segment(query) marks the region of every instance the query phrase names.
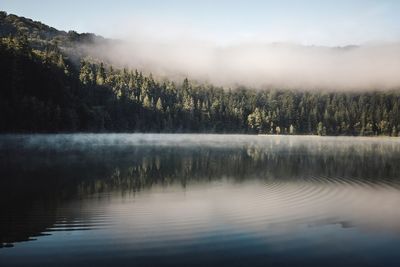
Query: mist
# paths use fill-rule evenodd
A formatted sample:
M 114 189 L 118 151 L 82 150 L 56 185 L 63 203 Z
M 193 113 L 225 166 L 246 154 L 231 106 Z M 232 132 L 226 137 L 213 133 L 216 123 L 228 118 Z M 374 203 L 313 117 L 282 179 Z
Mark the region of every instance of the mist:
M 257 41 L 235 42 L 224 44 L 187 37 L 158 39 L 153 37 L 143 37 L 139 34 L 134 37 L 116 41 L 104 42 L 82 47 L 86 53 L 94 57 L 104 60 L 120 67 L 128 67 L 152 73 L 157 76 L 179 81 L 184 77 L 201 82 L 211 83 L 215 85 L 228 87 L 243 86 L 259 88 L 298 89 L 313 90 L 386 90 L 400 88 L 400 42 L 384 43 L 376 42 L 362 45 L 337 47 L 304 45 L 292 43 L 265 43 Z

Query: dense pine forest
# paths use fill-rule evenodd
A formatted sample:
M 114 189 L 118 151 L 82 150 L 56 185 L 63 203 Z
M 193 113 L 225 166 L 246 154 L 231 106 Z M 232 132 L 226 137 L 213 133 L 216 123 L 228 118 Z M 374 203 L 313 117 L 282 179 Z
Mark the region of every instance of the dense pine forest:
M 79 34 L 75 32 L 63 32 L 31 20 L 0 12 L 0 132 L 50 132 L 191 132 L 291 134 L 340 135 L 377 135 L 398 136 L 400 129 L 400 90 L 389 91 L 351 92 L 319 91 L 310 91 L 270 89 L 255 89 L 242 87 L 224 88 L 185 79 L 179 82 L 154 77 L 150 74 L 126 68 L 118 68 L 100 60 L 87 57 L 74 50 L 75 45 L 103 38 L 90 34 Z

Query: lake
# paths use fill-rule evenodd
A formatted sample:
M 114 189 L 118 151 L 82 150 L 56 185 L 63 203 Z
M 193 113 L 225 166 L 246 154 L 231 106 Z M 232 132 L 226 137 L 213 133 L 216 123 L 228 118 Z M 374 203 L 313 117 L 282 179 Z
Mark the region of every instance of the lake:
M 169 134 L 61 134 L 57 135 L 2 135 L 0 139 L 0 266 L 273 266 L 400 266 L 400 138 L 218 135 Z

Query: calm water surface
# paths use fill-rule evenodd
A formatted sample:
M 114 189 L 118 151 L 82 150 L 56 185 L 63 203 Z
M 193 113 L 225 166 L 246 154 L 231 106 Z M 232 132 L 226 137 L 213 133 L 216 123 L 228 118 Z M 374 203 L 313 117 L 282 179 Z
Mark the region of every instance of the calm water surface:
M 258 266 L 400 266 L 400 138 L 384 138 L 206 135 L 75 134 L 77 135 L 8 135 L 0 137 L 0 266 Z

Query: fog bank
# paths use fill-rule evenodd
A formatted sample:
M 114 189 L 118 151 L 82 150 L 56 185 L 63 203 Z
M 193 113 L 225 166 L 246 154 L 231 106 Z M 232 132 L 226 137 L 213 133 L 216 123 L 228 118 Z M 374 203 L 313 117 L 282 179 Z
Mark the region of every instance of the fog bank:
M 188 38 L 159 40 L 152 38 L 142 38 L 138 36 L 129 40 L 115 41 L 83 47 L 86 53 L 120 66 L 127 66 L 172 79 L 180 79 L 184 77 L 223 86 L 231 86 L 242 85 L 259 88 L 315 89 L 340 90 L 383 90 L 400 88 L 400 43 L 378 43 L 355 46 L 336 47 L 318 46 L 307 46 L 298 44 L 249 42 L 226 45 L 218 45 L 208 41 L 201 41 Z

